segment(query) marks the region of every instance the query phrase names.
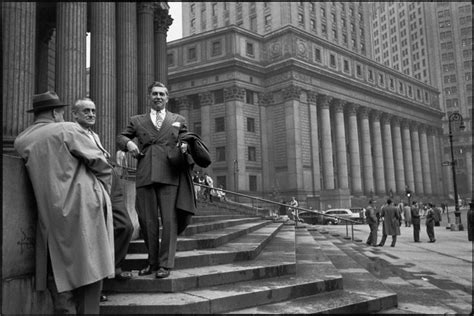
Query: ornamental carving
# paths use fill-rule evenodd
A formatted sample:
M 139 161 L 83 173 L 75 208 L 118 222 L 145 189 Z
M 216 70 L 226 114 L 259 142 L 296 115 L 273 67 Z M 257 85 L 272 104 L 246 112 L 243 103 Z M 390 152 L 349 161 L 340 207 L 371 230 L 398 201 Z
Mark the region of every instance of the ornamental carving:
M 317 100 L 318 94 L 314 92 L 310 91 L 307 92 L 308 98 L 308 102 L 313 104 L 317 103 Z
M 158 33 L 167 33 L 169 29 L 169 27 L 172 23 L 173 22 L 173 18 L 169 15 L 167 10 L 163 10 L 157 9 L 154 12 L 154 31 Z
M 209 92 L 205 92 L 203 93 L 199 93 L 201 107 L 202 106 L 212 105 L 213 103 L 213 95 Z
M 137 13 L 140 14 L 152 14 L 156 7 L 156 6 L 154 3 L 150 2 L 138 2 L 137 5 Z
M 360 116 L 361 119 L 367 119 L 369 115 L 369 111 L 370 109 L 366 107 L 361 106 L 358 112 Z
M 318 103 L 318 105 L 322 108 L 328 108 L 329 106 L 330 100 L 331 102 L 332 97 L 331 97 L 327 95 L 322 94 L 318 94 L 318 99 L 317 97 Z
M 370 110 L 370 114 L 372 119 L 376 121 L 380 120 L 382 114 L 383 113 L 377 110 Z
M 392 115 L 385 113 L 384 112 L 381 116 L 381 123 L 385 125 L 386 124 L 390 124 L 392 116 Z
M 282 46 L 280 42 L 278 41 L 276 41 L 271 44 L 271 53 L 270 57 L 273 59 L 275 59 L 279 57 L 281 57 L 282 53 Z
M 177 97 L 177 102 L 180 113 L 182 111 L 188 110 L 190 109 L 190 105 L 188 97 L 179 97 L 178 99 Z
M 272 105 L 274 101 L 273 98 L 273 93 L 259 93 L 258 96 L 258 104 L 261 106 L 267 106 Z
M 305 42 L 299 39 L 298 39 L 296 43 L 296 50 L 297 56 L 302 58 L 307 59 L 308 56 L 306 44 Z
M 282 89 L 282 93 L 283 99 L 284 101 L 291 100 L 299 100 L 301 92 L 301 88 L 293 85 L 289 86 L 289 87 Z
M 341 113 L 343 112 L 344 106 L 346 103 L 347 102 L 341 99 L 336 99 L 336 98 L 331 101 L 332 108 L 333 106 L 336 112 L 337 113 Z
M 245 99 L 246 94 L 245 93 L 245 89 L 238 87 L 233 87 L 229 88 L 225 88 L 224 91 L 224 100 L 226 101 L 230 101 L 234 100 L 239 101 L 244 101 Z
M 395 127 L 399 127 L 401 123 L 401 119 L 399 117 L 395 116 L 393 116 L 392 121 L 392 122 L 394 126 Z
M 348 102 L 346 106 L 347 112 L 350 115 L 356 115 L 360 106 L 356 104 L 349 102 Z

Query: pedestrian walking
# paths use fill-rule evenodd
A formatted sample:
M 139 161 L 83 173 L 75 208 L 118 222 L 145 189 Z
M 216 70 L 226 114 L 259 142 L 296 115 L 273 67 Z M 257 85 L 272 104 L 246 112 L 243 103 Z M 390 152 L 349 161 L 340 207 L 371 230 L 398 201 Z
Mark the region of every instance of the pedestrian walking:
M 26 167 L 35 193 L 38 213 L 38 229 L 36 243 L 36 268 L 35 281 L 37 291 L 50 290 L 55 314 L 98 314 L 101 288 L 103 279 L 114 276 L 114 236 L 110 195 L 112 183 L 112 168 L 103 153 L 91 140 L 83 128 L 74 122 L 64 122 L 65 103 L 61 102 L 56 93 L 50 91 L 33 96 L 33 109 L 27 112 L 34 112 L 34 124 L 19 134 L 14 143 L 14 147 L 26 163 Z
M 426 226 L 427 234 L 429 238 L 429 242 L 432 243 L 436 241 L 435 236 L 434 230 L 435 220 L 435 213 L 433 209 L 433 204 L 428 204 L 426 212 L 426 217 L 425 222 Z
M 383 207 L 381 213 L 381 217 L 383 217 L 383 233 L 381 242 L 378 245 L 378 247 L 383 247 L 388 235 L 392 235 L 392 240 L 391 247 L 395 247 L 398 235 L 400 235 L 400 231 L 401 215 L 397 207 L 394 206 L 392 200 L 388 198 L 387 205 Z
M 434 218 L 435 219 L 434 226 L 440 226 L 440 224 L 442 220 L 442 215 L 441 217 L 442 212 L 440 207 L 439 207 L 434 204 L 433 203 Z
M 411 211 L 411 215 L 413 227 L 413 230 L 414 242 L 420 242 L 419 238 L 420 226 L 420 218 L 419 209 L 418 205 L 416 201 L 414 201 L 412 202 Z
M 469 204 L 470 208 L 468 211 L 467 216 L 467 221 L 468 239 L 470 241 L 474 241 L 474 202 L 470 202 Z
M 411 213 L 411 209 L 409 205 L 404 205 L 403 210 L 405 221 L 405 226 L 407 227 L 411 227 L 412 219 Z
M 378 221 L 374 207 L 375 202 L 373 199 L 369 199 L 369 204 L 366 208 L 365 217 L 370 229 L 370 232 L 366 242 L 367 245 L 376 247 L 377 245 L 377 239 Z

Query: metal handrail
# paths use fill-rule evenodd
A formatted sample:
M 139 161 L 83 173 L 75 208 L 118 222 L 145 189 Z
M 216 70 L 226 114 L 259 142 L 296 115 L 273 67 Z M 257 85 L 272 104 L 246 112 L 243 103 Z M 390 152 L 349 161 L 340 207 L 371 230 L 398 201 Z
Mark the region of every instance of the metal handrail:
M 199 183 L 193 182 L 193 185 L 197 185 L 203 188 L 207 188 L 212 190 L 225 192 L 226 194 L 230 194 L 247 198 L 252 200 L 256 200 L 267 203 L 296 209 L 297 211 L 295 215 L 295 227 L 299 226 L 298 225 L 299 213 L 300 209 L 302 211 L 314 213 L 326 217 L 335 218 L 339 220 L 344 222 L 346 226 L 346 237 L 348 237 L 348 224 L 352 225 L 351 226 L 351 240 L 354 240 L 354 229 L 353 225 L 359 223 L 359 222 L 346 218 L 333 215 L 325 214 L 320 211 L 315 210 L 307 209 L 300 207 L 291 206 L 287 204 L 273 201 L 262 198 L 249 195 L 219 188 L 213 187 Z

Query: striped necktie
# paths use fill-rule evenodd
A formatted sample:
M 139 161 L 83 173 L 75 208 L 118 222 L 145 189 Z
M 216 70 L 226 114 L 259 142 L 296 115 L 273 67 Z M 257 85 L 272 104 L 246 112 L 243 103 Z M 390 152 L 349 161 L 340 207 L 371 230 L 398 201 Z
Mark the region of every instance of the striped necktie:
M 157 111 L 156 114 L 156 127 L 159 131 L 161 127 L 164 119 L 163 120 L 163 115 L 161 111 Z

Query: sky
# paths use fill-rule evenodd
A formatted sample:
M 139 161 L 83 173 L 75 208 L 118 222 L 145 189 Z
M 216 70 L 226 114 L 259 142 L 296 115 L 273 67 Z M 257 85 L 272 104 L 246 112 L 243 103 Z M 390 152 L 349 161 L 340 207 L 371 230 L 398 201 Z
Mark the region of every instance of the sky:
M 181 8 L 182 4 L 181 2 L 173 2 L 169 1 L 168 4 L 170 7 L 169 14 L 173 18 L 173 22 L 171 26 L 169 28 L 167 35 L 167 42 L 182 38 L 182 12 Z

